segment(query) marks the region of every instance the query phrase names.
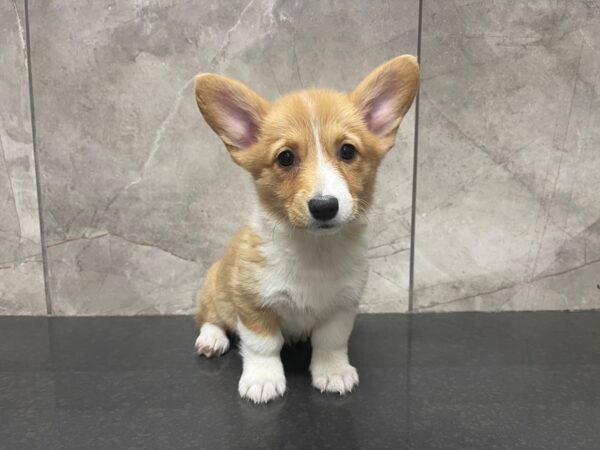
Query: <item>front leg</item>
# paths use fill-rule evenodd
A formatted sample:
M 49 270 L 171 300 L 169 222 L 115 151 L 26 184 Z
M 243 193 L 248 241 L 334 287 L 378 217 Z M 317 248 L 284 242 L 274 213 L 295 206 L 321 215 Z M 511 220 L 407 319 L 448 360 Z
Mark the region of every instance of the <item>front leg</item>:
M 348 341 L 353 325 L 356 312 L 352 310 L 343 310 L 335 313 L 326 320 L 315 327 L 311 335 L 312 349 L 312 357 L 310 366 L 313 386 L 323 392 L 332 392 L 343 394 L 350 392 L 358 383 L 359 379 L 356 369 L 348 363 Z
M 248 321 L 246 325 L 239 319 L 238 324 L 238 331 L 240 338 L 240 348 L 243 361 L 243 372 L 239 382 L 238 388 L 240 396 L 256 403 L 265 403 L 284 394 L 286 387 L 286 382 L 282 362 L 280 358 L 280 352 L 284 341 L 280 329 L 273 323 L 265 328 L 265 321 L 259 323 Z

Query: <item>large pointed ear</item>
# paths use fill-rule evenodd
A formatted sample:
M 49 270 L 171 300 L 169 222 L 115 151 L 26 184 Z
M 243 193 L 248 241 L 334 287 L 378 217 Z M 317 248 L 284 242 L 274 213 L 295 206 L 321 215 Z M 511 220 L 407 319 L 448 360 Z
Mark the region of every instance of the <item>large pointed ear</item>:
M 240 82 L 223 76 L 212 74 L 199 74 L 195 79 L 195 93 L 198 106 L 204 118 L 209 125 L 222 140 L 236 161 L 234 153 L 246 150 L 254 144 L 258 139 L 262 122 L 269 107 L 269 102 Z
M 370 131 L 387 142 L 391 148 L 394 143 L 396 134 L 401 121 L 411 105 L 416 94 L 419 78 L 419 66 L 416 58 L 411 55 L 401 55 L 381 65 L 368 75 L 350 94 L 350 98 L 359 109 Z

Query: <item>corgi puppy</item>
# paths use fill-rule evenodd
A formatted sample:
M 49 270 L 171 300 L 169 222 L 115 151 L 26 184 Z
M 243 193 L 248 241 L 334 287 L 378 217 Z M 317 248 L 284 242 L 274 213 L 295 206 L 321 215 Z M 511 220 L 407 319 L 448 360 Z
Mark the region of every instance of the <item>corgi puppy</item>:
M 313 386 L 322 392 L 350 393 L 360 380 L 348 357 L 348 341 L 368 273 L 367 246 L 365 241 L 366 213 L 372 203 L 377 169 L 387 152 L 393 147 L 400 122 L 410 107 L 417 91 L 419 69 L 415 56 L 403 55 L 386 62 L 371 73 L 350 93 L 314 89 L 291 93 L 271 103 L 238 81 L 216 74 L 199 74 L 195 81 L 196 100 L 204 119 L 224 143 L 233 161 L 251 174 L 258 198 L 255 214 L 232 240 L 223 257 L 208 270 L 199 298 L 196 319 L 200 332 L 195 344 L 198 353 L 207 357 L 220 356 L 230 348 L 226 332 L 238 334 L 243 367 L 238 387 L 240 396 L 256 403 L 264 403 L 285 394 L 286 384 L 280 352 L 285 341 L 310 338 L 312 345 L 311 373 Z

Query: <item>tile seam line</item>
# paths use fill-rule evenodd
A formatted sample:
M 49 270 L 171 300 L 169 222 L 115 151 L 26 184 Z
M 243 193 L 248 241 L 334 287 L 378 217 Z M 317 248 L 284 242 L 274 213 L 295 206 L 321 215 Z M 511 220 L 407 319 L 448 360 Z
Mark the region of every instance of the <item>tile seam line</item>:
M 52 305 L 49 284 L 49 277 L 47 251 L 45 239 L 45 227 L 43 215 L 43 208 L 41 182 L 41 175 L 39 157 L 39 150 L 37 145 L 35 112 L 34 103 L 33 74 L 32 75 L 31 52 L 30 26 L 29 17 L 29 0 L 24 0 L 25 13 L 26 51 L 26 58 L 28 77 L 28 83 L 30 110 L 30 115 L 32 134 L 32 139 L 37 200 L 39 224 L 40 228 L 40 240 L 42 259 L 44 288 L 46 308 L 46 313 L 48 316 L 52 315 Z
M 413 168 L 411 214 L 411 234 L 409 260 L 409 291 L 408 312 L 412 313 L 414 309 L 414 276 L 415 254 L 416 218 L 417 186 L 418 158 L 419 122 L 419 112 L 421 83 L 419 82 L 415 103 L 415 120 L 413 150 Z M 418 13 L 417 53 L 417 57 L 421 72 L 421 50 L 422 32 L 423 0 L 419 0 Z

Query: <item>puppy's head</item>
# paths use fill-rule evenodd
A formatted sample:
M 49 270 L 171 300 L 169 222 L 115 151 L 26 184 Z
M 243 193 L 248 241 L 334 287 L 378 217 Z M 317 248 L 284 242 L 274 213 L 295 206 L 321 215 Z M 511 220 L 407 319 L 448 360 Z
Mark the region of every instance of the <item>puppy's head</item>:
M 196 99 L 201 112 L 210 127 L 220 136 L 234 161 L 251 173 L 262 205 L 279 220 L 286 221 L 295 227 L 309 229 L 318 233 L 331 233 L 360 217 L 371 205 L 377 168 L 387 152 L 394 144 L 397 131 L 403 117 L 410 107 L 416 92 L 419 75 L 418 64 L 413 56 L 405 55 L 394 58 L 373 71 L 350 93 L 319 90 L 309 90 L 290 94 L 270 103 L 238 81 L 214 74 L 201 74 L 196 77 Z

